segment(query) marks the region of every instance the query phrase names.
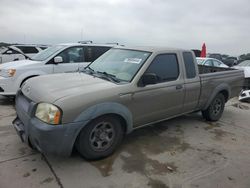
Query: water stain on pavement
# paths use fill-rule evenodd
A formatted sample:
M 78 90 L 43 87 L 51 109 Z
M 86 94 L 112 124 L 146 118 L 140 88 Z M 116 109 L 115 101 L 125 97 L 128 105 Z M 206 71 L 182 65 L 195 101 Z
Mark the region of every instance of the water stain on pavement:
M 215 135 L 215 139 L 218 140 L 222 140 L 222 138 L 227 136 L 230 135 L 234 135 L 232 133 L 219 129 L 214 129 L 211 131 L 209 132 L 212 133 Z
M 51 177 L 49 177 L 45 179 L 40 182 L 40 184 L 49 183 L 53 181 L 53 178 Z
M 169 188 L 169 186 L 165 185 L 162 181 L 150 178 L 149 179 L 148 186 L 150 186 L 152 188 Z
M 102 160 L 91 162 L 91 164 L 97 168 L 101 173 L 104 177 L 108 176 L 112 174 L 112 167 L 116 159 L 120 157 L 123 161 L 122 169 L 128 173 L 135 172 L 145 175 L 153 175 L 157 174 L 160 175 L 168 173 L 173 173 L 177 172 L 178 167 L 173 163 L 162 163 L 149 157 L 151 155 L 155 155 L 160 154 L 165 152 L 174 153 L 183 152 L 188 149 L 192 148 L 189 144 L 181 140 L 181 135 L 177 136 L 171 136 L 165 131 L 169 128 L 166 126 L 150 126 L 145 128 L 139 129 L 130 134 L 126 136 L 124 142 L 120 147 L 113 155 Z M 183 134 L 183 131 L 178 130 L 178 133 Z
M 215 122 L 205 122 L 210 125 L 208 125 L 208 126 L 203 129 L 208 130 L 215 128 L 221 127 L 221 124 L 217 122 L 213 123 Z
M 250 107 L 249 107 L 246 105 L 239 103 L 234 103 L 236 104 L 232 104 L 232 106 L 243 110 L 249 110 L 250 108 Z

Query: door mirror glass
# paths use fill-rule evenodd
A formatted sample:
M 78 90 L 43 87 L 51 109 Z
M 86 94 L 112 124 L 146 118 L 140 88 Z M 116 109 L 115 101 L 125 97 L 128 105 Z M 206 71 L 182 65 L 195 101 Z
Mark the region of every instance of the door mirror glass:
M 63 58 L 61 56 L 57 56 L 55 57 L 54 58 L 54 63 L 59 64 L 57 63 L 62 63 L 63 62 Z
M 11 51 L 13 50 L 9 50 L 5 53 L 10 54 L 14 53 Z
M 152 84 L 156 84 L 158 80 L 156 74 L 152 73 L 145 73 L 142 77 L 142 82 L 144 86 Z

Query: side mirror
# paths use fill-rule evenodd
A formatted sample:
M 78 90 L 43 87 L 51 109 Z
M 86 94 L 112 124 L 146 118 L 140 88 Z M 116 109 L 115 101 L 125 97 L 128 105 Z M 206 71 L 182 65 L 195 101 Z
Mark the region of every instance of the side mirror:
M 63 62 L 63 58 L 61 56 L 58 56 L 54 57 L 54 62 L 55 64 L 62 63 Z
M 158 80 L 157 76 L 155 75 L 157 74 L 151 73 L 145 73 L 142 77 L 141 79 L 143 87 L 144 86 L 152 84 L 156 84 Z
M 11 51 L 13 50 L 9 50 L 5 53 L 10 54 L 14 53 Z

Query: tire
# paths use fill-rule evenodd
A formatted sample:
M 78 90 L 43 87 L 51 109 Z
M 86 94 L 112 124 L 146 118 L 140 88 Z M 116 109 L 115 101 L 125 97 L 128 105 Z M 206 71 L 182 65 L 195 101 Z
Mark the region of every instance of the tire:
M 225 98 L 223 94 L 221 93 L 220 93 L 216 95 L 214 99 L 213 99 L 211 103 L 206 110 L 202 111 L 202 114 L 205 119 L 209 121 L 216 121 L 220 119 L 224 110 L 225 104 Z
M 124 136 L 124 130 L 122 126 L 121 121 L 117 118 L 113 116 L 102 116 L 92 121 L 87 125 L 83 129 L 80 133 L 77 139 L 76 144 L 76 148 L 78 151 L 85 159 L 90 160 L 95 160 L 106 157 L 112 154 L 122 141 Z

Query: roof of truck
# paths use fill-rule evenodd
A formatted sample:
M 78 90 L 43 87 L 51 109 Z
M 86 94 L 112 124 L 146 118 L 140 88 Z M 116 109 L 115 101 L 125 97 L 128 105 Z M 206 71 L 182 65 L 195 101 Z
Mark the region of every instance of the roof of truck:
M 127 49 L 134 50 L 144 51 L 153 52 L 157 52 L 172 51 L 190 51 L 188 50 L 176 48 L 174 48 L 159 46 L 115 46 L 115 48 Z
M 118 46 L 120 45 L 112 44 L 103 44 L 99 43 L 101 44 L 95 43 L 61 43 L 57 45 L 70 46 L 98 46 L 111 47 Z

